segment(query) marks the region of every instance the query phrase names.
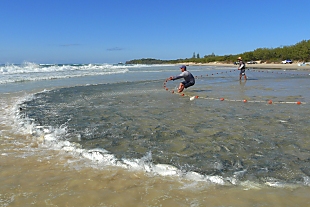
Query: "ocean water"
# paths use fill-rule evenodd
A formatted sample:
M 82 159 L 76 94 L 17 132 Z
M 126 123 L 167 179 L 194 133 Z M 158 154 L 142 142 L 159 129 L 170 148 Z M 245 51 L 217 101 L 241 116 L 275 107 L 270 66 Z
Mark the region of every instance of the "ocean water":
M 310 153 L 309 128 L 310 124 L 309 71 L 293 70 L 268 70 L 250 69 L 246 71 L 249 80 L 238 80 L 239 72 L 233 67 L 189 66 L 188 70 L 196 76 L 196 84 L 180 94 L 176 92 L 181 80 L 165 81 L 167 77 L 181 73 L 177 65 L 55 64 L 24 63 L 20 65 L 9 64 L 0 66 L 1 119 L 0 145 L 1 165 L 0 206 L 185 206 L 308 206 L 310 202 Z

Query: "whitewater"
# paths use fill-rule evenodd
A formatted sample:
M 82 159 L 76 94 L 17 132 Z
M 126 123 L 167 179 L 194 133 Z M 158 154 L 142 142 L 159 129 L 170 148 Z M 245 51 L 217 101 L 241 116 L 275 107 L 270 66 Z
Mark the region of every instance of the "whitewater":
M 46 205 L 89 206 L 206 206 L 247 206 L 264 205 L 283 206 L 284 202 L 291 206 L 301 206 L 310 204 L 306 196 L 309 191 L 310 179 L 309 159 L 310 155 L 309 132 L 309 75 L 307 71 L 292 70 L 274 74 L 272 69 L 267 73 L 247 69 L 248 80 L 239 82 L 235 67 L 189 66 L 188 70 L 196 76 L 196 84 L 180 95 L 175 92 L 179 81 L 165 81 L 170 76 L 180 74 L 179 65 L 76 64 L 39 64 L 26 62 L 22 64 L 5 64 L 0 66 L 1 121 L 1 171 L 0 206 L 19 206 L 23 203 L 38 206 Z

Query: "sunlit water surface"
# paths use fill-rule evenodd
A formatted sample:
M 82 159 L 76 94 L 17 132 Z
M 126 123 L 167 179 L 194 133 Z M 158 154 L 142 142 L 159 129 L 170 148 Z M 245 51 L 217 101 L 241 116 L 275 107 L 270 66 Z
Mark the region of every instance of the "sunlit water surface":
M 1 170 L 0 205 L 7 206 L 18 206 L 25 202 L 29 205 L 80 206 L 172 206 L 260 206 L 307 206 L 309 202 L 310 169 L 309 164 L 310 153 L 309 128 L 309 77 L 305 71 L 292 71 L 288 74 L 262 73 L 255 71 L 247 71 L 248 80 L 239 82 L 238 73 L 229 69 L 193 67 L 192 71 L 197 76 L 196 85 L 186 90 L 183 96 L 174 92 L 179 83 L 178 81 L 165 82 L 165 78 L 176 73 L 172 68 L 161 68 L 160 74 L 133 76 L 124 82 L 124 75 L 115 76 L 116 82 L 98 81 L 98 77 L 86 77 L 77 80 L 48 82 L 55 87 L 42 85 L 29 87 L 28 91 L 4 93 L 1 99 L 2 112 L 1 125 Z M 89 84 L 90 80 L 96 84 Z M 302 104 L 296 104 L 300 100 Z

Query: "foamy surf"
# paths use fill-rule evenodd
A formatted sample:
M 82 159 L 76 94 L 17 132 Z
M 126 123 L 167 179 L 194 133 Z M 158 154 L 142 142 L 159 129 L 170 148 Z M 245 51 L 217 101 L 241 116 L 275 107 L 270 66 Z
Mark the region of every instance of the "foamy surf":
M 217 176 L 208 176 L 200 174 L 196 172 L 185 172 L 172 165 L 164 164 L 154 164 L 152 161 L 152 153 L 150 152 L 140 159 L 119 159 L 117 158 L 107 150 L 102 148 L 96 148 L 88 150 L 81 148 L 80 144 L 62 140 L 66 132 L 66 125 L 61 128 L 57 128 L 42 126 L 36 126 L 33 119 L 29 119 L 25 117 L 21 117 L 19 113 L 20 111 L 18 104 L 15 106 L 16 122 L 20 131 L 26 134 L 32 134 L 40 144 L 41 149 L 49 148 L 67 153 L 73 156 L 77 159 L 82 158 L 86 158 L 90 162 L 102 165 L 103 166 L 112 166 L 130 170 L 141 171 L 154 175 L 163 176 L 167 176 L 186 179 L 189 180 L 205 182 L 212 184 L 225 185 L 230 183 L 224 181 L 224 178 Z M 34 96 L 30 95 L 19 101 L 20 103 L 31 100 Z
M 4 205 L 21 206 L 26 203 L 43 206 L 47 204 L 53 205 L 84 206 L 116 205 L 153 206 L 159 205 L 188 206 L 201 206 L 207 202 L 210 206 L 249 206 L 259 204 L 274 206 L 303 206 L 308 203 L 310 169 L 306 164 L 308 152 L 307 145 L 307 104 L 298 106 L 255 103 L 235 103 L 227 102 L 228 98 L 243 100 L 242 95 L 248 98 L 276 99 L 283 87 L 289 87 L 291 91 L 282 94 L 281 100 L 287 99 L 289 93 L 297 93 L 309 103 L 303 89 L 307 88 L 306 78 L 287 77 L 283 79 L 284 85 L 277 89 L 282 80 L 277 77 L 269 77 L 265 74 L 251 74 L 255 81 L 249 80 L 244 88 L 239 87 L 239 82 L 236 77 L 224 75 L 219 78 L 214 77 L 198 79 L 195 86 L 184 91 L 185 98 L 176 93 L 167 93 L 162 86 L 162 82 L 176 71 L 171 67 L 160 67 L 154 68 L 130 68 L 131 72 L 123 74 L 105 75 L 99 77 L 73 78 L 61 81 L 31 82 L 8 84 L 1 88 L 7 97 L 10 88 L 19 86 L 24 91 L 15 96 L 24 96 L 29 91 L 23 86 L 36 85 L 36 92 L 52 88 L 49 83 L 56 83 L 56 89 L 37 94 L 25 101 L 21 111 L 17 106 L 13 112 L 6 113 L 12 104 L 2 104 L 0 139 L 1 139 L 1 189 L 0 200 Z M 192 69 L 196 75 L 204 75 L 211 69 L 198 66 Z M 203 98 L 190 102 L 188 98 L 195 95 Z M 13 123 L 10 118 L 23 115 Z M 167 85 L 170 89 L 179 83 Z M 225 101 L 219 101 L 219 97 L 224 97 Z M 2 98 L 0 102 L 7 102 L 6 98 Z M 85 137 L 90 139 L 86 146 Z M 140 81 L 146 79 L 155 81 Z

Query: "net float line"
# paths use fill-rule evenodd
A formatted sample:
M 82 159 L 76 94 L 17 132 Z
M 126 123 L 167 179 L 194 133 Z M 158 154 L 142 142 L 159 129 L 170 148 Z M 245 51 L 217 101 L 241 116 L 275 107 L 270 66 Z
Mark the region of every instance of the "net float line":
M 241 100 L 229 99 L 221 98 L 201 97 L 197 96 L 193 96 L 187 95 L 183 93 L 180 93 L 180 96 L 190 97 L 190 100 L 193 100 L 197 98 L 209 100 L 216 100 L 234 102 L 254 103 L 258 103 L 277 104 L 295 104 L 299 105 L 302 104 L 306 104 L 306 102 L 296 101 L 297 102 L 281 101 L 275 101 L 269 100 L 265 101 L 259 100 L 245 100 L 247 99 Z M 305 73 L 306 74 L 291 73 L 279 71 L 275 71 L 251 69 L 251 71 L 255 72 L 266 73 L 270 73 L 284 75 L 291 75 L 302 76 L 306 76 L 310 75 Z M 239 71 L 236 69 L 230 69 L 232 70 L 228 70 L 219 72 L 214 72 L 209 74 L 197 76 L 194 77 L 197 79 L 205 77 L 212 77 L 217 75 L 229 73 Z M 165 87 L 166 91 L 169 91 L 169 90 L 166 86 L 167 79 L 164 83 L 164 89 Z M 179 94 L 177 93 L 175 93 L 174 90 L 170 90 L 171 93 L 175 94 Z
M 251 103 L 258 103 L 275 104 L 298 104 L 296 105 L 306 104 L 306 102 L 296 101 L 297 102 L 287 101 L 275 101 L 269 100 L 265 101 L 261 100 L 249 100 L 245 99 L 241 100 L 235 99 L 227 99 L 223 97 L 219 98 L 207 97 L 202 97 L 197 95 L 195 96 L 187 95 L 189 94 L 175 92 L 174 90 L 169 90 L 166 85 L 167 79 L 163 84 L 164 89 L 169 92 L 173 94 L 179 95 L 183 97 L 190 97 L 190 99 L 191 101 L 195 99 L 196 99 L 215 100 L 232 102 L 236 102 Z
M 252 69 L 250 70 L 254 72 L 269 73 L 276 74 L 291 75 L 302 76 L 306 76 L 310 75 L 310 74 L 305 74 L 307 73 L 302 74 L 296 73 L 292 73 L 280 71 L 276 71 L 262 70 Z
M 306 74 L 306 73 L 303 74 L 293 73 L 278 71 L 261 70 L 253 69 L 249 70 L 251 69 L 245 69 L 252 72 L 267 73 L 283 75 L 287 75 L 304 76 L 310 76 L 310 74 Z M 236 69 L 230 69 L 232 70 L 218 72 L 207 74 L 206 73 L 205 77 L 210 77 L 222 74 L 234 72 L 239 71 Z M 203 78 L 204 76 L 205 75 L 201 75 L 199 76 L 195 76 L 195 78 L 200 79 L 198 78 Z

